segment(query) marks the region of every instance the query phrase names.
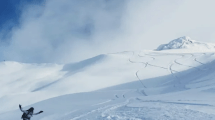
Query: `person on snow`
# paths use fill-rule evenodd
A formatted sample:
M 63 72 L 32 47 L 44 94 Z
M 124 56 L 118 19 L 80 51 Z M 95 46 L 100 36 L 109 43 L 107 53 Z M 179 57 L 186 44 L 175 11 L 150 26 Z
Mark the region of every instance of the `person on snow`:
M 32 106 L 31 108 L 27 110 L 23 110 L 20 104 L 19 106 L 20 110 L 24 113 L 23 114 L 21 118 L 21 119 L 26 120 L 30 120 L 30 119 L 33 115 L 37 115 L 43 112 L 44 111 L 37 112 L 39 113 L 34 113 L 34 109 Z

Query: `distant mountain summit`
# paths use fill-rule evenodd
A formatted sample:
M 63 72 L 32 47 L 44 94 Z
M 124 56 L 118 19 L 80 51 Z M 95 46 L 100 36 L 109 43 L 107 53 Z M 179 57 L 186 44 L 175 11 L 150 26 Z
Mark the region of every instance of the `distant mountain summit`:
M 185 37 L 182 37 L 175 39 L 171 41 L 167 44 L 163 44 L 159 46 L 156 50 L 160 50 L 158 51 L 162 50 L 175 49 L 185 49 L 200 50 L 215 50 L 215 44 L 211 43 L 207 43 L 201 42 L 194 40 L 193 41 L 190 37 L 186 36 L 183 36 Z

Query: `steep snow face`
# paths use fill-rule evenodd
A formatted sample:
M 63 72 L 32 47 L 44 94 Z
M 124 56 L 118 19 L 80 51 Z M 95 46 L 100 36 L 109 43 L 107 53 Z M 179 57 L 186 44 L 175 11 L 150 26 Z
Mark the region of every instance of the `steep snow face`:
M 163 44 L 158 47 L 157 50 L 161 50 L 176 49 L 185 49 L 198 50 L 202 50 L 200 51 L 205 50 L 203 51 L 208 50 L 215 50 L 215 44 L 209 43 L 200 42 L 195 40 L 193 40 L 189 37 L 186 36 L 182 37 L 175 39 L 171 41 L 167 44 Z

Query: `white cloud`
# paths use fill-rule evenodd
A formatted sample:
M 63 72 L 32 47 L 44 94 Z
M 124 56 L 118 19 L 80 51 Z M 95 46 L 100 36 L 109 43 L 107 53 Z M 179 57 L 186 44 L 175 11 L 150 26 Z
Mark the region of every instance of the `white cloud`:
M 2 47 L 1 54 L 2 58 L 8 60 L 13 60 L 25 62 L 56 62 L 60 63 L 77 61 L 86 58 L 91 57 L 98 54 L 128 50 L 153 49 L 155 48 L 160 44 L 165 43 L 175 38 L 185 35 L 189 35 L 197 40 L 210 41 L 210 43 L 215 36 L 214 31 L 215 26 L 213 12 L 215 9 L 213 6 L 215 2 L 212 0 L 201 1 L 203 0 L 161 0 L 110 0 L 47 0 L 44 5 L 31 5 L 26 7 L 23 11 L 22 17 L 20 18 L 21 24 L 11 32 L 12 36 L 10 40 L 10 46 Z

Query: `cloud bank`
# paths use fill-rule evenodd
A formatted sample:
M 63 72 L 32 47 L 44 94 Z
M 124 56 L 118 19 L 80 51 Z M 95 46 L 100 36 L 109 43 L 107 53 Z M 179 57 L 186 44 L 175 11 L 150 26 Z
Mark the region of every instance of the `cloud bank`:
M 13 28 L 10 32 L 10 37 L 3 41 L 7 41 L 1 43 L 0 53 L 1 59 L 18 61 L 23 62 L 32 62 L 39 63 L 46 62 L 65 63 L 78 61 L 98 54 L 130 50 L 153 49 L 159 45 L 181 36 L 188 35 L 192 38 L 204 41 L 205 40 L 213 42 L 215 27 L 213 12 L 215 9 L 213 5 L 215 2 L 212 0 L 201 1 L 203 0 L 170 0 L 149 0 L 85 0 L 47 0 L 41 5 L 28 5 L 23 8 L 19 25 Z

